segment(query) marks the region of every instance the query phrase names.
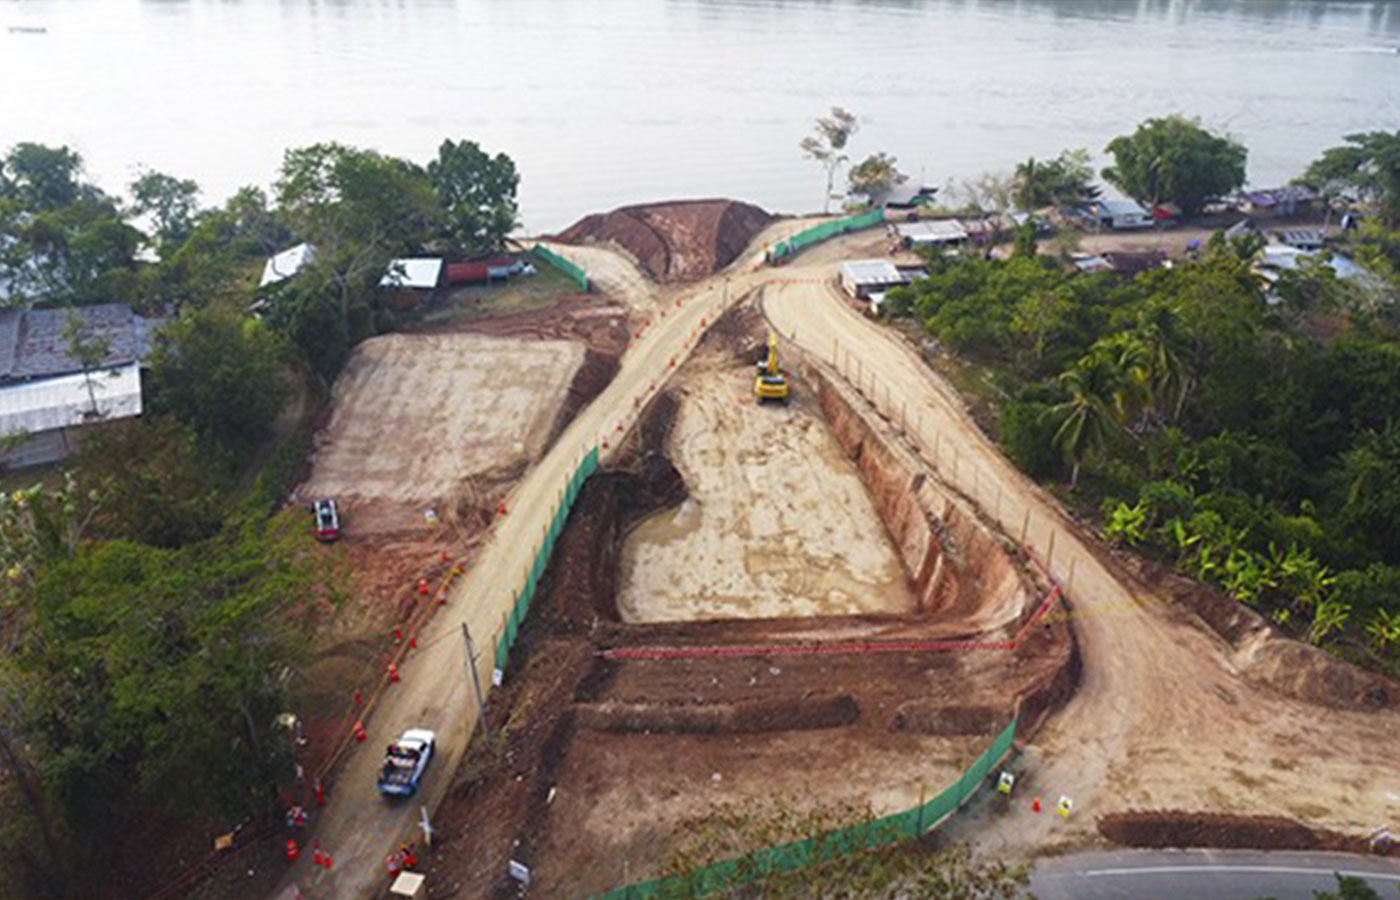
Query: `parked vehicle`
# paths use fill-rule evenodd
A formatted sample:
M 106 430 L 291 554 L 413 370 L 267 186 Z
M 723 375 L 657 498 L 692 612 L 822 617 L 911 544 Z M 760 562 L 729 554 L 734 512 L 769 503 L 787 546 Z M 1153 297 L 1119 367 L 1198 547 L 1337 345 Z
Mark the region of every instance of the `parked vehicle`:
M 388 746 L 385 758 L 378 777 L 377 786 L 380 793 L 389 796 L 412 796 L 416 791 L 435 750 L 435 732 L 422 729 L 411 729 L 404 732 L 398 741 Z
M 332 542 L 338 539 L 340 535 L 340 526 L 336 502 L 332 497 L 314 502 L 313 509 L 315 519 L 314 532 L 316 539 L 322 542 Z

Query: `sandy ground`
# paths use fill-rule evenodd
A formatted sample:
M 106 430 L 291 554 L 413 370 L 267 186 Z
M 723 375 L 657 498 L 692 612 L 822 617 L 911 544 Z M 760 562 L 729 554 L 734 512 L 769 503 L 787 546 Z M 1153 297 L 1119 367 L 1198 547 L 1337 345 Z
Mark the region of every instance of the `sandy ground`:
M 623 548 L 619 609 L 625 622 L 646 622 L 732 618 L 764 618 L 910 611 L 915 602 L 883 526 L 854 467 L 843 456 L 809 399 L 799 395 L 787 408 L 753 402 L 751 369 L 727 358 L 711 361 L 682 381 L 680 410 L 666 453 L 684 476 L 691 495 L 679 509 L 667 511 L 638 525 Z
M 1046 725 L 1021 758 L 1023 792 L 1075 797 L 1076 813 L 1069 823 L 1047 814 L 992 815 L 984 802 L 954 822 L 950 832 L 1000 854 L 1029 855 L 1094 841 L 1093 818 L 1100 813 L 1147 807 L 1281 814 L 1355 834 L 1400 819 L 1400 714 L 1352 713 L 1291 699 L 1248 678 L 1251 655 L 1233 650 L 1188 612 L 1164 603 L 1141 603 L 1142 588 L 1102 558 L 1056 504 L 1009 463 L 977 428 L 953 390 L 890 330 L 860 318 L 827 289 L 835 264 L 799 258 L 778 271 L 749 268 L 761 248 L 754 248 L 721 276 L 695 286 L 680 296 L 685 301 L 630 346 L 617 376 L 516 486 L 509 499 L 513 513 L 498 523 L 442 614 L 430 623 L 418 656 L 408 659 L 396 699 L 369 723 L 369 748 L 379 747 L 410 725 L 437 728 L 443 758 L 424 786 L 421 802 L 431 809 L 441 802 L 475 719 L 460 625 L 467 621 L 481 646 L 491 647 L 563 485 L 585 448 L 635 421 L 638 408 L 657 391 L 670 358 L 686 356 L 696 344 L 702 323 L 755 286 L 772 283 L 764 308 L 781 330 L 824 359 L 836 345 L 863 362 L 881 388 L 908 405 L 912 440 L 1012 535 L 1025 534 L 1025 546 L 1066 584 L 1077 611 L 1073 621 L 1084 659 L 1084 677 L 1076 697 Z M 319 835 L 337 854 L 336 872 L 297 870 L 277 896 L 363 897 L 382 881 L 379 867 L 385 850 L 412 833 L 417 805 L 387 806 L 369 789 L 377 763 L 372 751 L 353 754 L 342 779 L 348 788 L 330 796 Z M 476 663 L 484 683 L 491 677 L 489 651 Z M 821 253 L 838 254 L 842 240 Z
M 861 359 L 879 397 L 891 395 L 908 404 L 915 439 L 940 469 L 997 518 L 1009 535 L 1026 530 L 1026 545 L 1067 586 L 1084 660 L 1084 679 L 1076 696 L 1045 728 L 1023 758 L 1025 791 L 1075 798 L 1076 817 L 1067 823 L 1054 816 L 963 816 L 951 831 L 997 852 L 1027 854 L 1092 842 L 1095 815 L 1131 809 L 1162 808 L 1284 815 L 1351 834 L 1400 819 L 1400 759 L 1392 751 L 1400 740 L 1400 714 L 1339 711 L 1289 698 L 1248 678 L 1249 651 L 1233 651 L 1191 614 L 1168 604 L 1143 601 L 1143 591 L 1061 512 L 1058 505 L 1014 468 L 977 428 L 952 389 L 891 331 L 859 317 L 825 284 L 779 284 L 766 295 L 765 310 L 784 332 L 798 328 L 799 343 L 828 360 L 835 342 L 841 358 Z M 799 270 L 821 275 L 828 265 Z
M 360 345 L 335 385 L 330 422 L 318 437 L 312 476 L 301 492 L 306 496 L 337 496 L 347 508 L 346 529 L 351 532 L 369 527 L 363 519 L 356 523 L 355 506 L 376 501 L 431 507 L 458 490 L 463 480 L 493 470 L 518 469 L 541 452 L 569 384 L 585 355 L 582 345 L 564 341 L 528 341 L 468 334 L 411 335 L 395 334 L 374 338 Z

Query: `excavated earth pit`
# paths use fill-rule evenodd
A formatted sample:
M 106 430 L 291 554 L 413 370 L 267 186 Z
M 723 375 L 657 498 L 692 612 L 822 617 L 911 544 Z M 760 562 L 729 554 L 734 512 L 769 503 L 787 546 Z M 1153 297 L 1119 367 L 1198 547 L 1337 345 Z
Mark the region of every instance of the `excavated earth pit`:
M 750 310 L 722 317 L 628 439 L 618 463 L 590 478 L 561 537 L 509 664 L 504 685 L 487 702 L 494 737 L 476 742 L 436 822 L 446 840 L 430 862 L 438 882 L 467 896 L 512 896 L 505 874 L 508 858 L 531 866 L 533 896 L 584 898 L 659 873 L 676 835 L 707 820 L 719 804 L 807 809 L 856 802 L 882 814 L 908 808 L 953 782 L 1018 710 L 1023 735 L 1075 690 L 1078 659 L 1062 616 L 1032 621 L 1048 589 L 972 510 L 961 503 L 850 390 L 791 359 L 798 401 L 790 408 L 759 408 L 748 393 L 763 332 L 757 313 Z M 904 649 L 886 652 L 832 652 L 834 643 L 900 641 L 976 640 L 1002 644 L 1003 649 Z M 712 524 L 674 525 L 687 508 L 723 511 Z M 742 540 L 686 545 L 687 537 L 747 528 Z M 743 565 L 750 541 L 783 562 L 766 567 Z M 676 555 L 648 562 L 647 553 L 658 545 Z M 674 584 L 664 573 L 684 567 Z

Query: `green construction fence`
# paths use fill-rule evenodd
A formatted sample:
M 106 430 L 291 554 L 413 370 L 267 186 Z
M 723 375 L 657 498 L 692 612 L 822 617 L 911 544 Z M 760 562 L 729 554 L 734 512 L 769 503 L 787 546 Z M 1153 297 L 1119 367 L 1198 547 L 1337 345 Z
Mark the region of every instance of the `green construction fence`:
M 587 292 L 591 289 L 588 277 L 583 268 L 538 243 L 530 248 L 530 253 L 542 261 L 558 269 L 578 284 L 581 291 Z
M 553 515 L 544 539 L 536 554 L 525 583 L 516 598 L 495 651 L 495 669 L 504 672 L 512 648 L 527 614 L 539 582 L 543 575 L 556 542 L 564 527 L 573 505 L 584 483 L 599 468 L 599 452 L 596 446 L 583 459 L 566 485 L 560 502 Z
M 862 214 L 820 224 L 796 234 L 772 246 L 767 253 L 767 263 L 776 265 L 805 248 L 837 236 L 853 231 L 860 230 L 882 224 L 884 220 L 883 209 L 878 208 Z
M 922 805 L 872 821 L 833 831 L 817 837 L 755 851 L 742 857 L 723 861 L 689 872 L 632 884 L 601 895 L 593 900 L 655 900 L 701 896 L 788 872 L 841 855 L 860 852 L 919 837 L 953 813 L 985 782 L 992 771 L 1012 749 L 1018 721 L 1014 718 L 956 782 Z

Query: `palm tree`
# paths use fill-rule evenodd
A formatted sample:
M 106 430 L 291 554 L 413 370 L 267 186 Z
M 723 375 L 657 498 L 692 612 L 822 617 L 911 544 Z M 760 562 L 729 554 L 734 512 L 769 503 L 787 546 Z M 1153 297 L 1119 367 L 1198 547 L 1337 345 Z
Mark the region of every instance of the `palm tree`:
M 1151 397 L 1151 407 L 1168 422 L 1175 421 L 1180 415 L 1193 383 L 1193 377 L 1187 361 L 1188 348 L 1186 337 L 1179 325 L 1175 312 L 1168 306 L 1158 305 L 1141 314 L 1134 334 L 1141 347 L 1144 382 Z
M 1091 352 L 1059 377 L 1059 384 L 1069 396 L 1067 400 L 1050 408 L 1047 412 L 1058 425 L 1051 440 L 1072 466 L 1070 489 L 1074 491 L 1082 463 L 1101 454 L 1118 425 L 1115 407 L 1121 386 L 1121 375 L 1115 361 L 1105 352 Z

